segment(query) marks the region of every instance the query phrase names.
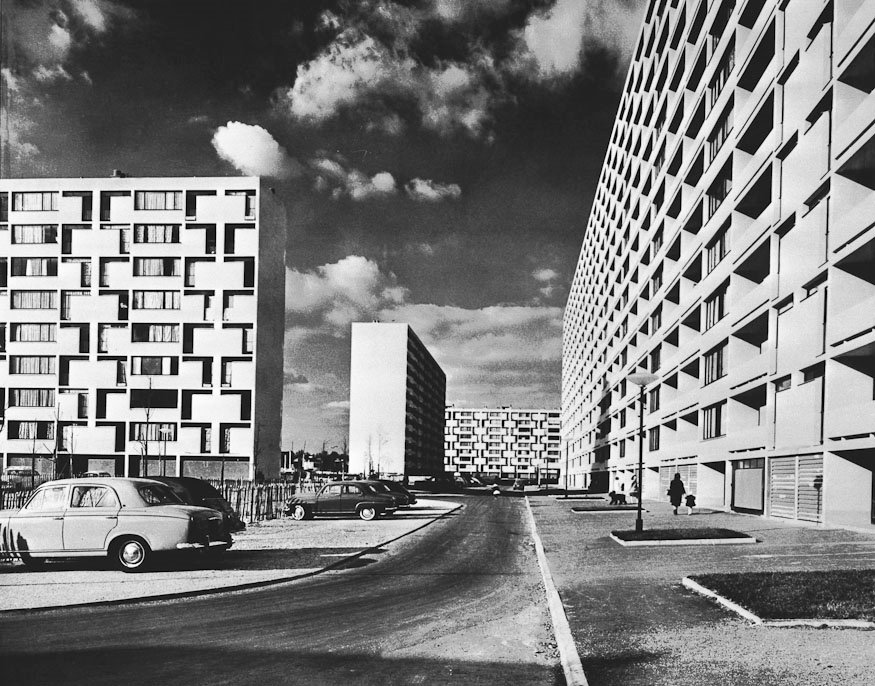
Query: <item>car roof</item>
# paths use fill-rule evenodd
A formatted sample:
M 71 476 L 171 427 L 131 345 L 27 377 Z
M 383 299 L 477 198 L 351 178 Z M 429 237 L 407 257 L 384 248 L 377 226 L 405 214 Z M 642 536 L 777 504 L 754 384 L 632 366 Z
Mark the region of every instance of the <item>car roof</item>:
M 160 482 L 147 478 L 115 477 L 74 477 L 76 478 L 58 479 L 45 482 L 40 486 L 75 485 L 86 484 L 120 486 L 153 485 Z

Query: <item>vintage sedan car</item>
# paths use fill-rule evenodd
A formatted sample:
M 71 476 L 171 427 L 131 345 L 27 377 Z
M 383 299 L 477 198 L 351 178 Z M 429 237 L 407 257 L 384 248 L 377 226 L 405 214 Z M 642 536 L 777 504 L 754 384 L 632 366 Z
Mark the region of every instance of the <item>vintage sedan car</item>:
M 21 509 L 0 512 L 0 545 L 3 551 L 19 557 L 27 566 L 38 567 L 51 558 L 95 557 L 107 556 L 114 565 L 126 572 L 139 571 L 147 567 L 154 554 L 173 551 L 225 550 L 232 545 L 231 536 L 224 531 L 221 514 L 211 509 L 186 505 L 164 484 L 148 479 L 100 477 L 49 481 L 37 488 Z
M 401 496 L 399 504 L 399 507 L 407 507 L 416 504 L 417 500 L 414 494 L 410 491 L 400 482 L 388 479 L 377 479 L 376 482 L 381 484 L 387 488 L 393 495 Z
M 396 501 L 389 492 L 377 492 L 372 485 L 365 481 L 344 481 L 340 482 L 329 482 L 316 493 L 297 494 L 287 501 L 285 512 L 297 520 L 309 519 L 315 516 L 355 514 L 364 520 L 369 521 L 380 515 L 393 513 L 397 508 Z
M 228 533 L 234 533 L 244 530 L 246 526 L 231 504 L 219 491 L 206 481 L 193 477 L 176 477 L 157 476 L 149 478 L 165 484 L 186 504 L 211 508 L 218 511 L 222 514 L 225 528 Z

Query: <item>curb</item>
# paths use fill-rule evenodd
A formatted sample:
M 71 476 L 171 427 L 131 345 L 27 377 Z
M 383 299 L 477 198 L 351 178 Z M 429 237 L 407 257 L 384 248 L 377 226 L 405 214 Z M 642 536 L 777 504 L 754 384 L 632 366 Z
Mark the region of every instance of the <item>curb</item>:
M 755 625 L 779 628 L 812 627 L 817 628 L 850 628 L 868 630 L 875 630 L 875 622 L 851 619 L 790 619 L 776 620 L 764 619 L 714 591 L 705 587 L 688 577 L 684 577 L 681 584 L 688 589 L 714 600 L 719 604 L 734 612 Z
M 50 606 L 35 608 L 0 610 L 1 615 L 30 614 L 74 608 L 86 608 L 145 603 L 203 596 L 257 589 L 312 577 L 335 569 L 348 562 L 359 558 L 369 553 L 406 537 L 442 519 L 465 506 L 461 502 L 454 507 L 445 511 L 439 516 L 403 534 L 379 543 L 337 560 L 326 566 L 312 571 L 274 579 L 212 588 L 155 595 L 72 604 Z
M 681 539 L 673 540 L 667 539 L 647 541 L 625 541 L 611 533 L 609 537 L 619 544 L 625 547 L 654 546 L 673 546 L 696 545 L 714 545 L 754 544 L 759 541 L 754 537 L 735 538 L 701 539 Z
M 612 506 L 608 507 L 603 507 L 587 509 L 580 507 L 571 507 L 572 512 L 579 514 L 604 513 L 622 513 L 635 512 L 638 510 L 633 506 Z
M 547 600 L 565 678 L 566 686 L 589 686 L 587 681 L 561 599 L 553 582 L 543 545 L 537 531 L 535 519 L 527 496 L 525 501 L 536 552 L 542 575 Z

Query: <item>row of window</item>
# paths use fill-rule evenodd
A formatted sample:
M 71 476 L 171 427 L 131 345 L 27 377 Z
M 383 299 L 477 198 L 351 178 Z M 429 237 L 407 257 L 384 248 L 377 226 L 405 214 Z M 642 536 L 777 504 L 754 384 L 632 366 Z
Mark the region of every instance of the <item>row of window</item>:
M 134 191 L 134 210 L 151 210 L 174 211 L 183 209 L 183 191 Z M 12 210 L 20 212 L 35 211 L 58 211 L 59 191 L 25 191 L 23 192 L 12 192 Z M 241 196 L 246 198 L 245 211 L 248 217 L 254 213 L 255 191 L 246 191 L 226 190 L 225 196 Z M 187 191 L 188 201 L 185 208 L 187 213 L 199 195 L 216 195 L 215 191 Z M 102 204 L 113 195 L 130 195 L 129 191 L 101 191 Z M 77 195 L 87 199 L 87 205 L 91 205 L 91 191 L 65 192 L 65 195 Z M 6 194 L 0 194 L 0 202 L 6 203 Z

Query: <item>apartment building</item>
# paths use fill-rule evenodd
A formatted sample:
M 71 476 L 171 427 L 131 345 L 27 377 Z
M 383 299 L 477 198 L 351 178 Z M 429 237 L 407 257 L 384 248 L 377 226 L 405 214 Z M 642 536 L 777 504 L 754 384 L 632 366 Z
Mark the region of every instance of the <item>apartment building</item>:
M 510 408 L 458 408 L 450 405 L 446 408 L 445 451 L 445 468 L 447 472 L 499 478 L 520 478 L 543 483 L 556 483 L 559 478 L 561 450 L 560 415 L 559 410 Z
M 97 470 L 125 476 L 172 475 L 236 478 L 278 475 L 281 410 L 285 223 L 282 207 L 258 178 L 135 178 L 118 175 L 108 178 L 0 179 L 0 408 L 3 412 L 0 451 L 3 467 L 33 465 L 41 474 L 63 476 Z
M 407 323 L 352 323 L 351 348 L 349 455 L 350 473 L 375 474 L 391 478 L 407 476 L 440 474 L 443 470 L 444 413 L 446 389 L 446 375 Z
M 564 449 L 568 452 L 570 484 L 608 489 L 617 479 L 631 484 L 638 465 L 640 390 L 629 376 L 643 372 L 653 375 L 644 387 L 643 497 L 664 500 L 668 481 L 677 472 L 705 506 L 870 530 L 875 526 L 875 143 L 875 3 L 858 0 L 651 0 L 629 71 L 586 230 L 564 320 L 562 401 Z

